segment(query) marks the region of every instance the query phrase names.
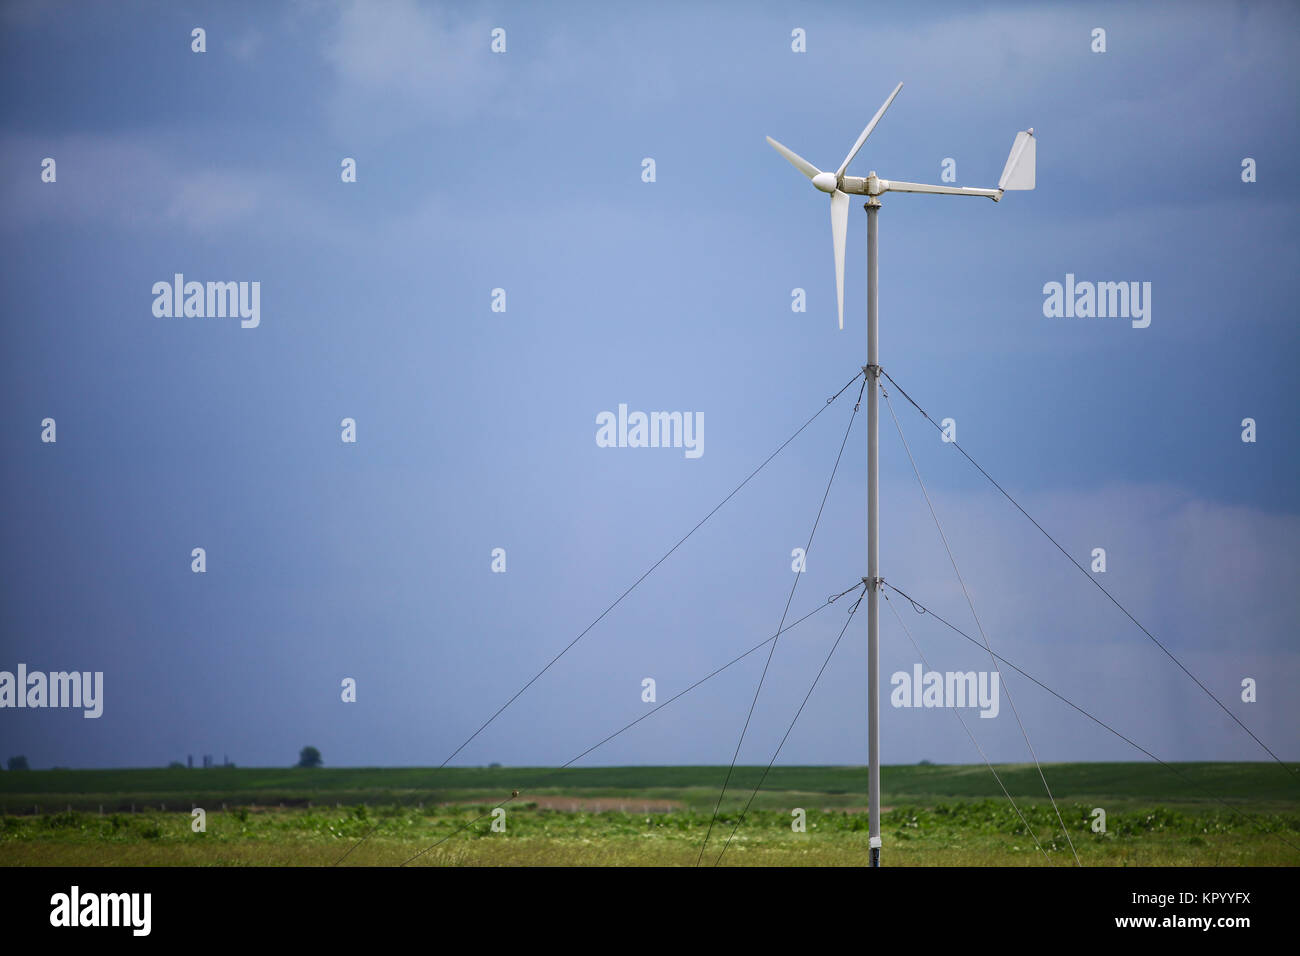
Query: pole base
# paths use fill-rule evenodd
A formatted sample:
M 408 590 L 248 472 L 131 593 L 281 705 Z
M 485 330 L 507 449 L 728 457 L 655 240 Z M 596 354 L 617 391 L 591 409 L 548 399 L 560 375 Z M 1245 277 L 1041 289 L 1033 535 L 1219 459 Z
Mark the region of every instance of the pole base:
M 870 850 L 869 867 L 880 867 L 880 855 L 881 851 L 879 847 L 869 849 Z

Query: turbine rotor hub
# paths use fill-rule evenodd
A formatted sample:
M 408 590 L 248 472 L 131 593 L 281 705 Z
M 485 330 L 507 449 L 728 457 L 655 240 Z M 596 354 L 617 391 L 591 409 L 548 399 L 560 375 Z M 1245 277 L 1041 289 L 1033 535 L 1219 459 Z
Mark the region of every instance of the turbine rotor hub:
M 837 175 L 833 172 L 822 172 L 812 177 L 812 184 L 818 189 L 829 194 L 835 192 L 838 187 Z

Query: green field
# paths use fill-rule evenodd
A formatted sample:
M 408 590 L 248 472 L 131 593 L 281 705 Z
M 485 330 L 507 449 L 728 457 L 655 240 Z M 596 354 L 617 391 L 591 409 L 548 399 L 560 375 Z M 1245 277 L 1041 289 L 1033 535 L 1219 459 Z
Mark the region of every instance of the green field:
M 371 836 L 348 856 L 343 865 L 688 865 L 696 863 L 726 767 L 525 768 L 174 769 L 21 771 L 0 774 L 0 865 L 331 865 L 367 833 Z M 1277 765 L 1256 763 L 1177 764 L 1177 775 L 1156 764 L 1118 763 L 1045 765 L 1069 836 L 1084 865 L 1300 865 L 1300 785 Z M 882 828 L 888 865 L 1069 865 L 1075 861 L 1033 765 L 1003 765 L 997 770 L 1026 818 L 1022 822 L 985 766 L 882 767 Z M 866 858 L 865 769 L 860 767 L 773 767 L 722 859 L 726 864 L 861 865 Z M 761 768 L 737 767 L 704 858 L 714 862 L 760 776 Z M 191 807 L 206 810 L 206 833 L 191 832 Z M 504 801 L 504 832 L 492 830 L 492 808 Z M 1106 833 L 1092 831 L 1093 810 L 1106 811 Z M 806 832 L 793 831 L 794 809 L 804 810 Z

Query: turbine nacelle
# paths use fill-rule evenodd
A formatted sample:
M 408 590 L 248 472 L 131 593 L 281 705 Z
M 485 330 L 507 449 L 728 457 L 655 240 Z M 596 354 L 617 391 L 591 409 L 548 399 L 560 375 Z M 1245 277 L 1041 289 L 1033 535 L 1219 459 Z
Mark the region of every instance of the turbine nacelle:
M 899 83 L 868 124 L 836 172 L 822 171 L 780 143 L 767 136 L 768 143 L 810 180 L 815 188 L 830 195 L 832 228 L 837 288 L 837 303 L 839 326 L 843 330 L 843 289 L 844 255 L 850 194 L 876 197 L 890 191 L 902 192 L 976 196 L 999 201 L 1006 190 L 1033 190 L 1035 183 L 1036 146 L 1032 128 L 1017 135 L 996 189 L 934 185 L 888 180 L 877 177 L 874 171 L 865 177 L 845 176 L 846 169 L 900 91 L 903 83 Z

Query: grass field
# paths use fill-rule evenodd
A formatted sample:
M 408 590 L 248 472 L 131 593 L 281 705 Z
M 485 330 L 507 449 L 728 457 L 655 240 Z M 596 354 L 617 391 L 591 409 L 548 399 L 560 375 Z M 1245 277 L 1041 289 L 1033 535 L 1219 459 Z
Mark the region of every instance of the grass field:
M 242 768 L 12 772 L 0 776 L 0 865 L 331 865 L 367 833 L 370 837 L 346 857 L 345 865 L 694 865 L 699 855 L 726 768 L 690 766 L 568 769 L 525 768 L 249 769 Z M 1176 764 L 1181 777 L 1155 764 L 1058 764 L 1045 767 L 1068 832 L 1084 865 L 1300 865 L 1300 789 L 1276 764 Z M 985 766 L 918 766 L 882 768 L 882 828 L 888 865 L 1068 865 L 1074 859 L 1032 764 L 997 768 L 1030 827 L 1017 816 Z M 731 865 L 861 865 L 866 858 L 865 769 L 853 767 L 779 767 L 772 770 L 722 860 Z M 762 770 L 737 768 L 703 860 L 713 862 L 726 842 Z M 191 831 L 191 807 L 206 810 L 206 832 Z M 491 808 L 504 801 L 504 831 L 493 831 Z M 1092 831 L 1093 810 L 1106 811 L 1106 833 Z M 792 829 L 795 808 L 804 810 L 806 831 Z

